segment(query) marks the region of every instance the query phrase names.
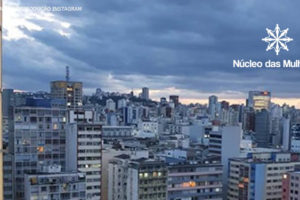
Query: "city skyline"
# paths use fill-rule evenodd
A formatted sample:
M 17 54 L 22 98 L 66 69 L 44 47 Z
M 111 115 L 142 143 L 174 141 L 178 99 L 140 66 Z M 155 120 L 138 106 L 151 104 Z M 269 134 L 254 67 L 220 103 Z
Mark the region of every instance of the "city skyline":
M 194 104 L 198 103 L 201 104 L 205 104 L 207 105 L 209 100 L 208 98 L 213 95 L 218 96 L 219 102 L 223 101 L 227 101 L 231 104 L 242 104 L 246 105 L 246 101 L 248 97 L 248 92 L 244 94 L 244 98 L 237 99 L 219 98 L 218 94 L 210 93 L 212 94 L 205 94 L 202 99 L 188 99 L 184 97 L 186 96 L 181 96 L 179 95 L 180 101 L 180 103 L 185 104 Z M 290 106 L 295 106 L 298 110 L 300 107 L 300 101 L 298 104 L 298 99 L 293 98 L 287 99 L 283 99 L 277 98 L 275 93 L 275 98 L 272 93 L 272 97 L 271 102 L 275 104 L 277 104 L 281 106 L 284 104 L 286 104 Z M 161 97 L 169 98 L 170 95 L 177 95 L 181 92 L 174 93 L 170 92 L 165 94 L 161 93 L 158 91 L 160 95 L 155 98 L 152 98 L 153 94 L 157 93 L 157 91 L 153 91 L 150 87 L 149 90 L 149 97 L 151 100 L 158 101 L 159 103 Z M 128 94 L 132 91 L 133 91 L 135 96 L 139 96 L 142 92 L 142 88 L 138 88 L 140 89 L 129 90 L 124 92 L 116 91 L 105 91 L 104 89 L 104 92 L 118 92 L 123 94 L 128 93 Z M 14 89 L 15 92 L 40 92 L 38 91 L 26 91 L 18 90 Z M 95 89 L 91 94 L 91 95 L 95 94 L 96 88 Z M 46 91 L 44 92 L 49 92 L 49 89 Z M 83 95 L 87 95 L 85 94 L 83 93 Z M 84 92 L 84 87 L 83 89 Z M 83 85 L 84 86 L 84 82 Z

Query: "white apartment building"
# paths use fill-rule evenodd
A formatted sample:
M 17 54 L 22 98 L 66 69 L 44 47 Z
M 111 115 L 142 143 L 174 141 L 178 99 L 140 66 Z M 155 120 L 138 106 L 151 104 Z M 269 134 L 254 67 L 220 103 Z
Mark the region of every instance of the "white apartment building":
M 102 157 L 101 153 L 102 145 L 102 126 L 98 124 L 70 124 L 68 127 L 66 141 L 66 169 L 71 171 L 75 171 L 84 172 L 86 175 L 86 200 L 97 200 L 101 199 L 101 175 Z
M 266 153 L 252 153 L 248 154 L 246 158 L 234 158 L 230 159 L 229 172 L 228 190 L 227 197 L 228 200 L 252 199 L 279 200 L 282 198 L 282 178 L 284 174 L 290 171 L 294 171 L 295 167 L 296 166 L 300 165 L 300 161 L 293 161 L 290 153 L 272 152 Z

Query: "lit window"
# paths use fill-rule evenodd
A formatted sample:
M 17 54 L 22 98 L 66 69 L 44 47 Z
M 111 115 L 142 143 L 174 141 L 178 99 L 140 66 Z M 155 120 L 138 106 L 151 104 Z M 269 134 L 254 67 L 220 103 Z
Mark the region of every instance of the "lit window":
M 197 184 L 193 181 L 190 181 L 189 184 L 190 187 L 195 187 L 196 185 Z
M 21 116 L 17 116 L 17 121 L 22 121 L 22 117 Z
M 37 184 L 37 179 L 38 178 L 34 177 L 30 179 L 32 185 Z
M 248 178 L 244 178 L 244 182 L 249 182 L 249 179 Z
M 39 146 L 38 148 L 37 146 L 37 151 L 40 152 L 44 152 L 44 147 L 43 146 Z
M 189 183 L 188 182 L 184 182 L 183 184 L 182 182 L 182 187 L 185 187 L 183 188 L 189 187 Z
M 186 188 L 189 187 L 195 187 L 196 186 L 196 182 L 192 181 L 188 181 L 190 182 L 186 182 L 182 183 L 182 187 Z
M 56 124 L 53 124 L 53 128 L 54 130 L 58 129 L 58 124 L 54 123 Z

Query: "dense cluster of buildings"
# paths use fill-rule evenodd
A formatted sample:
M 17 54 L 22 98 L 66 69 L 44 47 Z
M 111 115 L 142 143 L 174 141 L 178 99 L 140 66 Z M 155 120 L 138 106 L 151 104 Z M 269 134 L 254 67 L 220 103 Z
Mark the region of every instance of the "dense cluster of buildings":
M 226 101 L 219 101 L 217 96 L 210 96 L 207 105 L 195 104 L 185 105 L 180 103 L 179 95 L 172 95 L 168 98 L 162 97 L 159 102 L 151 100 L 149 88 L 143 88 L 140 96 L 135 96 L 133 92 L 126 94 L 114 92 L 105 92 L 98 88 L 92 96 L 84 96 L 82 82 L 70 81 L 68 77 L 65 81 L 54 81 L 50 83 L 50 92 L 37 92 L 33 93 L 16 91 L 12 89 L 4 89 L 3 93 L 4 199 L 27 200 L 53 199 L 58 200 L 72 199 L 77 200 L 182 200 L 227 199 L 233 200 L 246 199 L 291 199 L 295 200 L 300 198 L 300 110 L 287 105 L 278 105 L 271 102 L 271 93 L 266 91 L 250 91 L 245 104 L 231 104 Z

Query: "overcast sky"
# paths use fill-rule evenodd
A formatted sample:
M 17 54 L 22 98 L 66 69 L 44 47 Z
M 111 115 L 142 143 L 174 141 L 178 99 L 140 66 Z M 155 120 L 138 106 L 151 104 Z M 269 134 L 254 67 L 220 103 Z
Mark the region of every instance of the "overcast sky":
M 233 99 L 240 100 L 246 97 L 247 90 L 270 90 L 273 97 L 281 101 L 292 101 L 297 105 L 300 98 L 300 69 L 279 70 L 269 69 L 234 69 L 232 65 L 233 59 L 256 60 L 263 61 L 267 60 L 300 59 L 300 26 L 298 20 L 300 16 L 299 8 L 300 2 L 292 0 L 283 1 L 275 0 L 249 0 L 245 1 L 237 0 L 216 1 L 194 0 L 80 0 L 4 0 L 4 29 L 3 54 L 4 67 L 3 78 L 5 87 L 30 91 L 49 90 L 49 81 L 54 80 L 64 79 L 66 65 L 70 66 L 71 72 L 71 80 L 82 81 L 84 85 L 84 92 L 91 95 L 97 87 L 109 91 L 127 92 L 132 89 L 136 91 L 145 86 L 150 87 L 152 99 L 171 94 L 178 94 L 187 101 L 195 101 L 205 99 L 212 94 L 216 94 L 222 99 Z M 273 51 L 265 52 L 267 44 L 260 40 L 267 36 L 266 28 L 274 29 L 277 23 L 282 29 L 289 28 L 288 36 L 295 40 L 288 43 L 289 53 L 282 50 L 278 57 Z M 82 6 L 82 12 L 32 12 L 27 6 Z

